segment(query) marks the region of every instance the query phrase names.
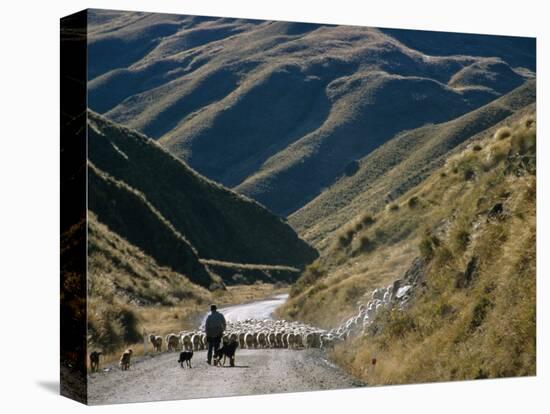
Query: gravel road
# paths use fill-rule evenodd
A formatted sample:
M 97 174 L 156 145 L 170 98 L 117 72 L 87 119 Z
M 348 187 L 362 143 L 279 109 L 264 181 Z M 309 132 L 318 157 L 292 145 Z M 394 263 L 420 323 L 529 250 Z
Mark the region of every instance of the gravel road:
M 248 319 L 256 319 L 260 320 L 267 319 L 271 319 L 273 313 L 276 308 L 284 303 L 288 297 L 288 294 L 279 294 L 272 298 L 240 305 L 234 305 L 218 309 L 225 317 L 227 321 L 242 321 Z M 203 325 L 206 320 L 208 314 L 205 314 L 202 323 Z
M 117 366 L 105 367 L 109 370 L 90 374 L 88 389 L 90 404 L 104 404 L 179 399 L 307 391 L 357 387 L 363 385 L 326 360 L 324 352 L 318 349 L 299 350 L 277 349 L 238 349 L 236 356 L 236 364 L 235 368 L 214 367 L 206 364 L 206 351 L 197 351 L 192 359 L 193 369 L 181 368 L 177 362 L 179 353 L 165 353 L 135 358 L 130 371 L 120 371 Z M 274 309 L 287 298 L 283 294 L 272 299 L 220 309 L 229 320 L 240 320 L 249 318 L 264 319 L 270 317 Z

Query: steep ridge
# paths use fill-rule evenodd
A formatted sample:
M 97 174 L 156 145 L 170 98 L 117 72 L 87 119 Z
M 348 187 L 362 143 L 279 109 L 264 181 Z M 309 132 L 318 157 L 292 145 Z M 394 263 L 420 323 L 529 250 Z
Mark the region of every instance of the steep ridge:
M 144 195 L 133 189 L 124 183 L 116 180 L 96 168 L 93 164 L 89 162 L 88 171 L 88 201 L 89 209 L 96 214 L 100 222 L 108 224 L 109 229 L 122 236 L 131 244 L 141 249 L 161 266 L 169 266 L 175 271 L 188 276 L 193 282 L 206 287 L 213 283 L 214 279 L 205 266 L 200 263 L 197 253 L 191 245 L 149 202 Z
M 534 49 L 527 47 L 514 53 L 513 44 L 524 42 L 528 47 L 534 41 L 508 37 L 487 39 L 474 35 L 461 35 L 461 43 L 452 46 L 456 53 L 440 56 L 426 52 L 426 44 L 417 50 L 407 42 L 399 40 L 407 30 L 395 35 L 387 31 L 370 28 L 200 17 L 125 13 L 102 15 L 102 11 L 93 11 L 90 45 L 95 55 L 111 62 L 108 66 L 90 71 L 89 106 L 112 120 L 136 129 L 154 138 L 200 173 L 259 201 L 277 214 L 287 215 L 301 208 L 334 182 L 350 162 L 365 156 L 398 133 L 430 123 L 445 122 L 479 107 L 520 85 L 534 73 Z M 454 38 L 442 36 L 433 51 L 445 49 Z M 484 47 L 473 48 L 479 38 Z M 129 48 L 137 42 L 141 48 Z
M 377 211 L 422 181 L 444 162 L 449 155 L 461 149 L 464 144 L 493 131 L 503 122 L 510 122 L 528 112 L 532 112 L 536 96 L 536 86 L 534 81 L 531 81 L 502 97 L 476 110 L 448 122 L 426 126 L 399 134 L 394 138 L 357 162 L 357 169 L 350 177 L 343 173 L 339 180 L 312 201 L 290 216 L 289 221 L 305 239 L 322 249 L 328 246 L 334 231 L 358 214 Z
M 90 207 L 97 215 L 99 220 L 155 258 L 162 265 L 170 265 L 185 274 L 192 280 L 204 279 L 205 274 L 192 274 L 186 266 L 200 266 L 192 271 L 196 273 L 202 264 L 198 263 L 196 257 L 241 263 L 302 267 L 317 256 L 316 251 L 300 239 L 290 226 L 258 204 L 223 187 L 199 175 L 147 137 L 111 122 L 89 110 L 88 117 L 88 155 L 90 162 Z
M 507 36 L 481 35 L 475 35 L 475 42 L 471 34 L 461 33 L 427 31 L 423 30 L 409 30 L 384 28 L 380 30 L 397 39 L 404 44 L 425 54 L 443 56 L 461 54 L 473 56 L 494 56 L 502 59 L 514 67 L 525 67 L 532 71 L 536 70 L 535 56 L 536 52 L 536 43 L 531 38 Z

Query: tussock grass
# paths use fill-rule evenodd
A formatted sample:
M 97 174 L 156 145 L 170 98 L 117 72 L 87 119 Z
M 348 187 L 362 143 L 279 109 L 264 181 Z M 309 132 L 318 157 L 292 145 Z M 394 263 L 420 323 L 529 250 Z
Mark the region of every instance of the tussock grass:
M 500 140 L 502 140 L 508 138 L 512 135 L 512 131 L 510 127 L 503 127 L 499 129 L 498 129 L 495 134 L 495 139 Z

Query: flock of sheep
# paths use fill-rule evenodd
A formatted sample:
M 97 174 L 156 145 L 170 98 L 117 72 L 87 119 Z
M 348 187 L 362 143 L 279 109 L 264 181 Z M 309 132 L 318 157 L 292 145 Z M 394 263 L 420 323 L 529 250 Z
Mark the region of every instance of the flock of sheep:
M 388 309 L 394 306 L 402 307 L 409 301 L 412 285 L 399 286 L 396 282 L 387 287 L 375 289 L 371 295 L 371 299 L 365 304 L 360 305 L 357 313 L 345 321 L 339 326 L 327 331 L 301 322 L 266 319 L 261 320 L 253 319 L 247 319 L 243 321 L 229 321 L 222 340 L 226 342 L 236 341 L 241 349 L 256 349 L 269 348 L 292 349 L 317 348 L 328 348 L 353 336 L 365 333 L 367 328 L 381 309 Z M 155 352 L 163 351 L 163 344 L 166 351 L 174 351 L 178 350 L 195 351 L 207 349 L 207 339 L 202 326 L 198 331 L 182 331 L 177 334 L 171 333 L 163 337 L 151 334 L 149 340 Z
M 399 309 L 407 304 L 412 293 L 413 285 L 402 285 L 397 281 L 384 288 L 375 289 L 367 303 L 359 306 L 357 313 L 345 321 L 339 326 L 327 331 L 301 322 L 266 319 L 261 320 L 253 319 L 247 319 L 243 321 L 229 321 L 222 340 L 226 342 L 236 341 L 241 349 L 256 349 L 269 348 L 292 349 L 317 348 L 328 348 L 353 336 L 364 334 L 381 309 L 389 309 L 396 305 Z M 163 348 L 167 351 L 185 350 L 190 352 L 207 349 L 207 339 L 202 326 L 198 331 L 182 331 L 177 334 L 171 333 L 163 337 L 151 334 L 149 340 L 155 352 L 161 352 Z
M 328 331 L 324 334 L 332 343 L 341 342 L 350 337 L 366 333 L 367 328 L 371 325 L 378 313 L 383 309 L 390 309 L 394 306 L 401 309 L 408 304 L 414 289 L 412 285 L 406 285 L 402 286 L 397 281 L 384 288 L 377 288 L 371 294 L 370 300 L 365 304 L 361 304 L 358 308 L 357 313 L 346 320 L 339 326 Z
M 425 263 L 421 257 L 416 257 L 401 279 L 398 279 L 386 287 L 378 288 L 371 292 L 369 301 L 365 304 L 361 304 L 358 309 L 357 313 L 345 321 L 339 326 L 330 330 L 326 334 L 334 342 L 343 341 L 349 337 L 359 335 L 364 335 L 369 327 L 374 321 L 376 316 L 381 310 L 394 308 L 402 310 L 409 306 L 413 297 L 417 294 L 418 289 L 424 285 Z
M 327 345 L 326 331 L 300 322 L 294 322 L 282 320 L 263 319 L 265 320 L 247 319 L 243 321 L 228 321 L 226 330 L 222 339 L 225 342 L 236 341 L 241 349 L 286 348 L 286 349 L 321 348 Z M 164 341 L 166 351 L 174 351 L 180 349 L 190 351 L 202 350 L 207 348 L 207 339 L 202 327 L 196 331 L 183 331 L 178 334 L 170 333 L 163 338 L 153 334 L 148 337 L 155 351 L 161 352 Z
M 386 287 L 375 289 L 366 304 L 360 305 L 356 314 L 352 316 L 337 327 L 327 330 L 316 328 L 302 322 L 267 319 L 247 319 L 243 321 L 228 321 L 222 342 L 236 342 L 241 349 L 252 349 L 273 348 L 286 349 L 329 348 L 351 337 L 366 333 L 367 329 L 373 322 L 376 316 L 381 310 L 394 308 L 401 309 L 407 306 L 422 280 L 423 272 L 423 264 L 419 259 L 415 261 L 402 280 L 398 280 Z M 208 347 L 207 338 L 202 325 L 198 330 L 194 331 L 182 331 L 177 334 L 171 333 L 164 337 L 153 334 L 149 334 L 149 340 L 155 352 L 162 352 L 163 346 L 168 353 L 179 350 L 188 351 L 204 350 Z M 129 368 L 132 349 L 124 351 L 119 362 L 122 370 Z M 90 356 L 92 372 L 99 370 L 99 352 L 92 352 Z

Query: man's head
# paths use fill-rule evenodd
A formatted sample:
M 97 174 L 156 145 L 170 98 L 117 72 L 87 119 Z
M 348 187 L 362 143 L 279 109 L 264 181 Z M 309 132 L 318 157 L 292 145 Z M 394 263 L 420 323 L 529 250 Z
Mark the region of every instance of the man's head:
M 214 304 L 213 303 L 210 307 L 211 311 L 213 312 L 217 310 L 217 306 Z

